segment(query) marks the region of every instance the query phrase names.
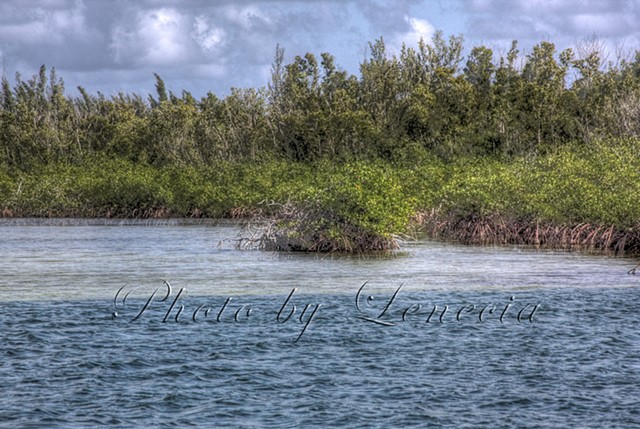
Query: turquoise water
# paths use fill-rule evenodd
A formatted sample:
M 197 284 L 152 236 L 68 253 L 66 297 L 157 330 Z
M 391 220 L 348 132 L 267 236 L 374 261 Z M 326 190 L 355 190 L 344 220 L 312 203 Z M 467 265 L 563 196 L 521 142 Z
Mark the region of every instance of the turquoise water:
M 232 241 L 240 231 L 232 224 L 135 223 L 66 221 L 41 222 L 13 220 L 0 223 L 0 385 L 0 427 L 368 427 L 634 427 L 640 425 L 640 345 L 638 305 L 640 277 L 626 274 L 636 261 L 514 248 L 469 247 L 425 241 L 405 246 L 399 256 L 391 258 L 297 255 L 235 250 Z

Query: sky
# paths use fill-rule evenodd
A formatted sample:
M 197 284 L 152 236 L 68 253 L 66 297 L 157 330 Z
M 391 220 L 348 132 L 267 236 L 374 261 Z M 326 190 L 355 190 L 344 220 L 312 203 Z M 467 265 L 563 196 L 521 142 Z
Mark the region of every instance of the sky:
M 497 55 L 505 54 L 514 38 L 518 43 L 524 57 L 537 42 L 552 41 L 559 50 L 570 47 L 576 48 L 595 42 L 608 52 L 609 60 L 630 55 L 640 48 L 640 0 L 282 0 L 276 1 L 218 0 L 0 0 L 0 62 L 3 74 L 13 83 L 17 71 L 27 80 L 44 64 L 64 79 L 67 95 L 76 96 L 78 84 L 94 94 L 99 91 L 108 96 L 122 92 L 144 94 L 155 93 L 155 73 L 160 75 L 168 88 L 178 95 L 185 89 L 198 98 L 210 92 L 220 96 L 226 96 L 232 87 L 262 87 L 267 85 L 276 47 L 284 47 L 286 63 L 299 54 L 328 52 L 334 56 L 338 67 L 359 76 L 359 66 L 367 57 L 369 44 L 382 36 L 390 54 L 399 53 L 402 45 L 415 46 L 421 38 L 428 42 L 438 29 L 446 36 L 463 35 L 466 49 L 481 45 L 491 47 Z

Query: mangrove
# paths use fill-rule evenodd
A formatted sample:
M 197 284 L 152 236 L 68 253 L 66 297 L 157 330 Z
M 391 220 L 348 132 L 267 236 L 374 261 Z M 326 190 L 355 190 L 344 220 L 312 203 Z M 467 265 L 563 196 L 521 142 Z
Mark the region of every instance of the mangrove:
M 26 80 L 19 74 L 12 80 L 3 75 L 0 90 L 0 214 L 4 217 L 113 217 L 120 218 L 229 217 L 251 219 L 258 232 L 246 243 L 268 250 L 357 253 L 398 248 L 398 237 L 421 233 L 471 244 L 518 244 L 632 254 L 640 252 L 640 50 L 607 62 L 607 54 L 597 42 L 558 52 L 552 41 L 539 42 L 529 53 L 521 53 L 515 41 L 502 57 L 483 45 L 465 49 L 463 36 L 446 37 L 438 31 L 431 40 L 390 53 L 383 39 L 373 41 L 356 77 L 340 68 L 330 53 L 296 55 L 285 61 L 285 50 L 277 46 L 269 84 L 262 88 L 233 88 L 225 98 L 209 93 L 198 99 L 188 92 L 174 93 L 156 73 L 156 94 L 92 94 L 80 86 L 74 96 L 53 68 L 42 66 L 36 75 Z

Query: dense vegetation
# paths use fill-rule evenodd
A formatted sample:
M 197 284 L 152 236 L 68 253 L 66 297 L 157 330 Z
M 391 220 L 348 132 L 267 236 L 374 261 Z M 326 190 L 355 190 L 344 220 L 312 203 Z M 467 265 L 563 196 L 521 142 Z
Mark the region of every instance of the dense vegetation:
M 67 96 L 62 79 L 44 67 L 28 81 L 17 75 L 13 83 L 3 76 L 0 94 L 0 208 L 5 216 L 97 216 L 120 217 L 195 216 L 235 216 L 269 212 L 281 202 L 312 207 L 384 238 L 406 231 L 412 217 L 426 224 L 433 235 L 473 231 L 467 241 L 489 241 L 504 233 L 499 242 L 515 242 L 535 225 L 527 242 L 542 243 L 541 234 L 568 234 L 567 245 L 590 243 L 595 247 L 622 248 L 640 250 L 637 240 L 640 222 L 640 54 L 608 63 L 596 42 L 558 53 L 551 42 L 540 42 L 528 55 L 520 55 L 515 42 L 505 56 L 498 58 L 488 47 L 473 47 L 464 58 L 462 37 L 445 38 L 438 32 L 431 41 L 390 56 L 381 38 L 370 45 L 370 56 L 361 64 L 359 77 L 338 69 L 331 54 L 297 56 L 286 65 L 283 50 L 277 47 L 269 86 L 258 89 L 233 89 L 224 99 L 210 93 L 198 100 L 186 91 L 176 96 L 156 74 L 156 94 L 147 96 L 136 94 L 94 95 L 79 87 L 79 96 Z

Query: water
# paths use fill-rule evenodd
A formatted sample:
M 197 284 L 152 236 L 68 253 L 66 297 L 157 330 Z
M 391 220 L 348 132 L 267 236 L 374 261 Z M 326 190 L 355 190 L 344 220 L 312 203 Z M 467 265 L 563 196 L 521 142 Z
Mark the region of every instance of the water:
M 405 246 L 400 257 L 374 258 L 278 254 L 235 250 L 232 241 L 239 229 L 230 224 L 132 223 L 68 221 L 49 223 L 4 220 L 0 228 L 0 427 L 296 427 L 640 427 L 640 344 L 638 307 L 640 276 L 627 275 L 635 260 L 510 248 L 468 247 L 425 241 Z

